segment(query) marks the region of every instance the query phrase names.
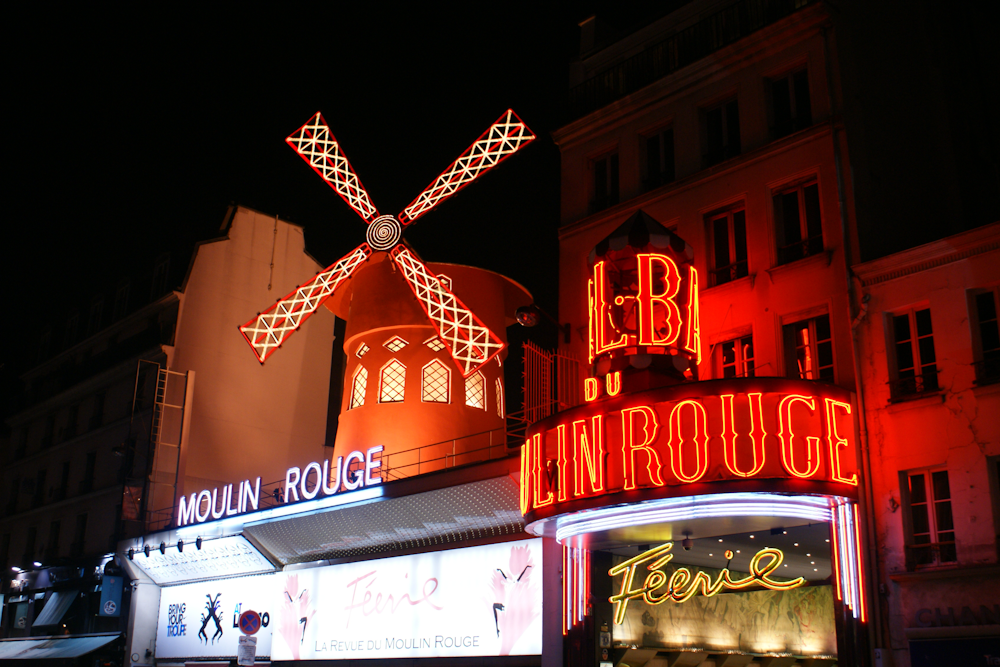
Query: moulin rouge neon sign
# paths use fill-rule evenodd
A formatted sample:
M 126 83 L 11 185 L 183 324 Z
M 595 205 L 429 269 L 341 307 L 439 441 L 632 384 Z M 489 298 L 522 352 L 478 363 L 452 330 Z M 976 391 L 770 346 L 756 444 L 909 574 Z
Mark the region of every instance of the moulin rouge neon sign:
M 673 557 L 670 551 L 674 543 L 668 542 L 625 561 L 611 568 L 608 573 L 612 577 L 622 575 L 621 592 L 608 598 L 615 606 L 615 625 L 624 623 L 627 606 L 630 600 L 640 598 L 648 604 L 654 606 L 670 601 L 678 603 L 684 602 L 698 594 L 708 597 L 714 596 L 725 589 L 734 591 L 756 586 L 778 591 L 788 590 L 805 585 L 807 581 L 801 577 L 785 581 L 778 581 L 770 577 L 781 565 L 784 555 L 779 549 L 767 547 L 757 552 L 751 560 L 749 576 L 734 579 L 728 567 L 721 569 L 714 581 L 708 573 L 699 571 L 693 575 L 687 567 L 676 568 L 669 576 L 661 570 Z M 647 563 L 649 573 L 640 587 L 634 588 L 635 576 L 639 566 Z M 731 560 L 734 554 L 728 549 L 725 554 L 726 560 Z
M 835 387 L 802 381 L 773 378 L 700 382 L 620 396 L 571 409 L 532 425 L 521 453 L 521 510 L 538 518 L 556 512 L 562 503 L 617 493 L 709 482 L 783 478 L 837 484 L 850 496 L 858 483 L 853 415 L 849 392 Z

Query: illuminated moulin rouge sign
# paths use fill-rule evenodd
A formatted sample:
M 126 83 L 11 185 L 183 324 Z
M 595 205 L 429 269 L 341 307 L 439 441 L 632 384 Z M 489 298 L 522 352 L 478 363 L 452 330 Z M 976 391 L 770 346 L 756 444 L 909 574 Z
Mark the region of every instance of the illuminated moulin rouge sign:
M 856 496 L 857 475 L 854 413 L 849 392 L 833 386 L 775 377 L 690 383 L 615 397 L 574 408 L 532 425 L 522 449 L 521 510 L 533 520 L 560 513 L 570 503 L 632 492 L 620 501 L 639 499 L 636 493 L 653 491 L 656 496 L 695 494 L 691 484 L 784 479 L 800 485 L 795 490 L 804 491 L 801 482 L 833 484 L 818 492 L 836 491 L 839 495 Z M 711 493 L 702 486 L 696 493 Z
M 287 470 L 281 498 L 283 502 L 293 502 L 334 495 L 342 491 L 351 491 L 381 483 L 381 461 L 379 457 L 384 448 L 380 445 L 362 452 L 358 450 L 351 452 L 345 457 L 309 463 L 305 468 L 291 467 Z M 178 507 L 178 525 L 183 526 L 236 515 L 259 509 L 261 477 L 257 477 L 253 485 L 249 479 L 240 483 L 235 491 L 232 484 L 219 488 L 193 493 L 189 497 L 181 496 Z

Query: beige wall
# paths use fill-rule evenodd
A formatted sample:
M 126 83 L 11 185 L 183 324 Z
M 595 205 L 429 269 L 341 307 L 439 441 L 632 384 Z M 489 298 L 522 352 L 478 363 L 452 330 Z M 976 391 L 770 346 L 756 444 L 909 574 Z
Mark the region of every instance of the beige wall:
M 196 372 L 186 459 L 186 478 L 181 490 L 186 494 L 260 476 L 264 484 L 282 478 L 288 465 L 303 464 L 321 457 L 325 438 L 334 317 L 323 309 L 314 316 L 261 366 L 237 328 L 322 269 L 305 251 L 302 228 L 242 207 L 237 210 L 226 238 L 199 245 L 185 287 L 171 370 Z M 270 269 L 273 251 L 273 277 Z

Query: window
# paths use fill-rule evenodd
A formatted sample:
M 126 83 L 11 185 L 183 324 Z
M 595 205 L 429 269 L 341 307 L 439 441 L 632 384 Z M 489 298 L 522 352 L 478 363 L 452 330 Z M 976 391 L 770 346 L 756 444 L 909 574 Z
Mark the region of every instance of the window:
M 46 327 L 40 333 L 37 340 L 37 348 L 38 352 L 37 357 L 37 363 L 41 363 L 47 359 L 50 355 L 52 333 L 50 328 Z
M 405 372 L 405 365 L 394 359 L 387 364 L 383 368 L 380 374 L 380 386 L 379 403 L 403 402 L 404 398 Z
M 936 362 L 930 313 L 929 309 L 922 309 L 891 316 L 890 326 L 893 345 L 893 357 L 895 364 L 890 382 L 891 398 L 897 399 L 938 390 Z
M 80 485 L 80 493 L 88 493 L 93 490 L 94 486 L 96 469 L 96 452 L 89 452 L 86 457 L 86 461 L 84 475 Z
M 817 183 L 813 180 L 779 192 L 772 196 L 778 251 L 778 264 L 786 264 L 822 252 L 824 248 Z
M 67 318 L 64 333 L 63 347 L 66 348 L 72 347 L 77 341 L 77 334 L 79 318 L 78 312 L 73 310 Z
M 359 359 L 363 357 L 370 349 L 366 343 L 362 342 L 359 346 L 356 351 L 356 355 Z
M 58 520 L 53 520 L 50 524 L 48 543 L 45 550 L 45 560 L 51 560 L 59 556 L 59 541 L 61 529 L 61 522 Z
M 87 331 L 87 336 L 90 336 L 100 330 L 103 306 L 103 297 L 97 297 L 92 301 L 89 313 Z
M 786 325 L 783 328 L 785 346 L 787 375 L 794 378 L 834 382 L 834 366 L 831 328 L 828 314 Z
M 738 103 L 734 99 L 706 110 L 703 116 L 706 143 L 705 162 L 706 167 L 716 164 L 724 160 L 740 154 L 741 150 Z
M 593 188 L 591 204 L 591 212 L 596 212 L 615 205 L 619 202 L 619 159 L 617 153 L 613 153 L 592 161 L 591 166 L 593 174 Z
M 384 342 L 383 346 L 393 352 L 397 352 L 402 349 L 408 345 L 408 341 L 398 336 L 395 336 Z
M 732 210 L 709 216 L 709 231 L 711 236 L 713 249 L 713 267 L 710 272 L 711 286 L 720 285 L 747 276 L 748 271 L 745 210 Z
M 645 150 L 643 169 L 643 182 L 644 190 L 648 191 L 675 180 L 674 138 L 673 127 L 662 130 L 651 136 L 644 137 L 643 146 Z
M 772 121 L 771 134 L 776 139 L 780 138 L 811 125 L 811 107 L 807 71 L 802 69 L 787 74 L 769 81 Z
M 116 291 L 113 315 L 113 321 L 116 321 L 124 317 L 127 311 L 130 286 L 129 281 L 126 279 L 119 283 Z
M 485 410 L 485 383 L 483 375 L 478 371 L 467 377 L 465 382 L 466 396 L 466 405 L 472 407 Z
M 504 419 L 504 397 L 502 380 L 498 377 L 495 382 L 496 396 L 496 407 L 497 415 L 500 419 Z
M 37 526 L 29 526 L 27 530 L 25 544 L 25 550 L 23 558 L 24 564 L 29 564 L 36 560 L 35 555 L 36 557 Z
M 5 513 L 9 516 L 16 513 L 21 487 L 21 478 L 19 474 L 15 474 L 9 489 L 8 499 Z
M 355 372 L 353 379 L 352 386 L 351 400 L 349 409 L 353 409 L 364 405 L 365 397 L 367 386 L 368 373 L 367 369 L 359 365 Z
M 66 461 L 62 465 L 60 484 L 56 493 L 56 501 L 64 500 L 67 497 L 68 491 L 70 471 L 70 462 Z
M 45 469 L 37 471 L 36 476 L 33 498 L 33 507 L 39 507 L 44 501 L 45 497 L 44 495 L 47 472 Z
M 907 565 L 909 569 L 956 561 L 955 536 L 948 475 L 946 470 L 927 471 L 901 472 L 901 487 L 904 492 L 904 505 L 907 511 L 904 517 L 907 541 Z
M 106 397 L 106 392 L 101 391 L 94 395 L 92 411 L 89 421 L 89 427 L 91 430 L 96 429 L 103 425 L 104 417 L 104 412 Z
M 978 384 L 984 384 L 1000 381 L 1000 324 L 998 318 L 1000 289 L 996 288 L 989 291 L 980 292 L 973 295 L 973 312 L 975 320 L 973 330 L 975 357 L 976 379 Z
M 747 377 L 755 377 L 753 335 L 747 335 L 739 338 L 721 343 L 717 349 L 717 366 L 715 377 L 722 378 Z
M 421 400 L 425 402 L 450 403 L 450 370 L 438 360 L 434 359 L 422 369 Z
M 169 252 L 159 256 L 154 262 L 153 277 L 150 298 L 151 301 L 157 299 L 167 291 L 167 285 L 170 259 Z
M 87 513 L 77 515 L 74 536 L 74 540 L 71 546 L 71 555 L 75 557 L 83 554 L 88 516 Z
M 424 342 L 425 345 L 433 351 L 437 352 L 442 350 L 445 348 L 445 344 L 435 335 Z

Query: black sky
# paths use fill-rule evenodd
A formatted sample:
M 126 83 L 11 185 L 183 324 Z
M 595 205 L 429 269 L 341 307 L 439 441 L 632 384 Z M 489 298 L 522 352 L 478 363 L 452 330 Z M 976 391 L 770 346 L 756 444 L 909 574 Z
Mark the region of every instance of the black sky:
M 460 262 L 500 271 L 525 284 L 544 307 L 555 308 L 559 156 L 548 134 L 563 121 L 568 65 L 577 45 L 576 8 L 557 4 L 516 8 L 482 3 L 436 9 L 423 5 L 327 3 L 321 10 L 294 11 L 274 6 L 228 12 L 172 8 L 140 14 L 88 7 L 36 9 L 7 30 L 7 161 L 14 174 L 8 182 L 4 283 L 26 326 L 4 330 L 5 363 L 18 353 L 19 337 L 37 330 L 38 317 L 59 321 L 75 302 L 83 311 L 91 294 L 109 290 L 117 279 L 149 270 L 157 252 L 214 236 L 232 200 L 304 226 L 308 250 L 323 263 L 331 263 L 363 240 L 364 224 L 283 140 L 320 109 L 381 213 L 398 213 L 509 106 L 539 135 L 538 140 L 420 220 L 405 236 L 425 260 Z

